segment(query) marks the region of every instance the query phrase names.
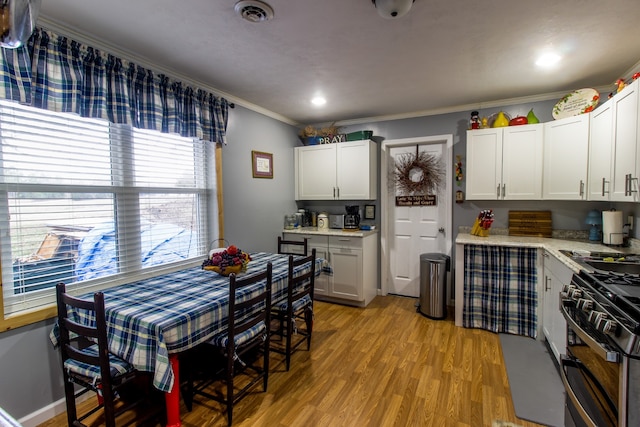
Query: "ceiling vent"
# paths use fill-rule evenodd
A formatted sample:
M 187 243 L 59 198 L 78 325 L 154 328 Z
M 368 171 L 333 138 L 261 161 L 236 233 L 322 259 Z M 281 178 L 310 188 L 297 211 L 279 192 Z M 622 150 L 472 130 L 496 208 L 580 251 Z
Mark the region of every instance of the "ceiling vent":
M 258 0 L 240 0 L 235 5 L 235 12 L 245 20 L 255 23 L 268 21 L 274 18 L 274 14 L 273 9 L 267 4 Z

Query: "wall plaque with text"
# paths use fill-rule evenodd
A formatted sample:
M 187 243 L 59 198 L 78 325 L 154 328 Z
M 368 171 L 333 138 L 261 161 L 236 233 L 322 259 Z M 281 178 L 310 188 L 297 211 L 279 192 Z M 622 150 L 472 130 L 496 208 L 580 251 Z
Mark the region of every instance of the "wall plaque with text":
M 396 206 L 436 206 L 437 202 L 436 195 L 417 195 L 413 196 L 396 196 Z

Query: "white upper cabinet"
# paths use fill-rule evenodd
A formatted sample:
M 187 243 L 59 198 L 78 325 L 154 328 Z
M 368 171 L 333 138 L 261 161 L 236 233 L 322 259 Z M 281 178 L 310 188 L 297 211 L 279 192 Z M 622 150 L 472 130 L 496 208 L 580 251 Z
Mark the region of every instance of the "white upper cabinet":
M 638 146 L 639 134 L 639 90 L 640 78 L 612 97 L 613 105 L 613 164 L 610 200 L 615 201 L 638 201 L 638 170 L 640 163 Z
M 466 199 L 471 200 L 530 200 L 541 199 L 542 192 L 543 124 L 538 124 L 515 126 L 467 131 L 467 189 Z
M 373 141 L 364 140 L 341 143 L 309 146 L 295 148 L 295 200 L 372 200 L 377 198 L 377 146 Z
M 594 201 L 609 200 L 611 187 L 612 158 L 613 142 L 613 99 L 610 99 L 591 113 L 590 124 L 589 163 L 588 170 L 587 199 Z
M 562 200 L 586 200 L 586 193 L 589 147 L 589 114 L 583 114 L 576 116 L 570 117 L 546 123 L 544 130 L 543 199 Z

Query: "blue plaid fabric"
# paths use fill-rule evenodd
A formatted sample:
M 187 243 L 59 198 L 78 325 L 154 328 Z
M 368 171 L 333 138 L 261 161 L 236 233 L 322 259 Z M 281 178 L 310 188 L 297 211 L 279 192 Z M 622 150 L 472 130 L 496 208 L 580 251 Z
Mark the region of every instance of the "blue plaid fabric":
M 69 372 L 93 379 L 94 383 L 95 384 L 101 380 L 101 376 L 100 367 L 96 365 L 88 364 L 72 359 L 68 359 L 64 361 L 64 368 Z M 133 371 L 133 366 L 127 362 L 109 353 L 110 373 L 112 377 L 113 377 Z M 82 352 L 90 356 L 97 357 L 98 355 L 98 345 L 95 344 L 82 350 Z
M 226 145 L 226 131 L 228 119 L 228 101 L 203 90 L 187 87 L 183 88 L 181 83 L 142 67 L 49 31 L 36 29 L 25 46 L 17 49 L 2 49 L 0 57 L 0 97 L 47 110 L 72 113 L 87 117 L 104 119 L 117 124 L 128 124 L 141 128 L 179 134 L 185 137 L 196 138 Z
M 293 302 L 293 311 L 294 313 L 308 306 L 311 307 L 312 305 L 312 301 L 309 295 L 305 295 L 305 296 Z M 286 312 L 288 308 L 288 302 L 285 298 L 285 300 L 278 304 L 274 306 L 274 309 L 281 312 Z
M 110 352 L 125 360 L 141 371 L 154 372 L 153 382 L 155 387 L 164 392 L 171 390 L 174 378 L 169 362 L 169 353 L 178 353 L 210 340 L 216 335 L 225 332 L 228 320 L 229 278 L 195 267 L 104 290 L 105 300 L 105 314 L 107 322 Z M 252 259 L 248 266 L 246 274 L 250 275 L 265 269 L 268 262 L 272 262 L 272 300 L 275 305 L 287 297 L 288 255 L 259 252 L 250 254 Z M 72 314 L 77 321 L 90 324 L 96 321 L 85 311 L 77 310 Z M 309 270 L 303 265 L 293 270 L 295 275 L 302 274 Z M 316 272 L 320 272 L 325 260 L 320 258 L 316 260 Z M 248 298 L 257 288 L 248 287 L 246 291 Z M 55 343 L 55 327 L 50 336 L 53 343 Z M 92 298 L 92 295 L 83 295 L 82 298 Z M 255 284 L 259 287 L 265 284 Z
M 501 332 L 536 337 L 537 319 L 536 315 L 537 299 L 536 285 L 537 281 L 536 260 L 536 249 L 480 245 L 464 245 L 464 291 L 463 326 L 489 330 L 497 333 Z
M 251 328 L 235 336 L 234 339 L 236 347 L 242 346 L 244 344 L 259 336 L 260 335 L 265 336 L 266 326 L 264 322 L 260 322 Z M 212 344 L 219 347 L 226 348 L 229 341 L 227 332 L 226 331 L 222 333 L 215 336 L 210 342 Z

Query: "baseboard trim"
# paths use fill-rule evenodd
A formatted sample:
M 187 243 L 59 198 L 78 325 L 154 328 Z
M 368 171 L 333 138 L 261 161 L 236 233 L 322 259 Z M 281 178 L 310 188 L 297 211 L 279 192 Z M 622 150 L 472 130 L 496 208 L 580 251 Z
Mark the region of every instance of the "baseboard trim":
M 66 401 L 64 397 L 50 404 L 19 419 L 18 422 L 24 427 L 35 427 L 66 411 Z M 77 404 L 95 396 L 90 393 L 86 393 L 77 399 Z

